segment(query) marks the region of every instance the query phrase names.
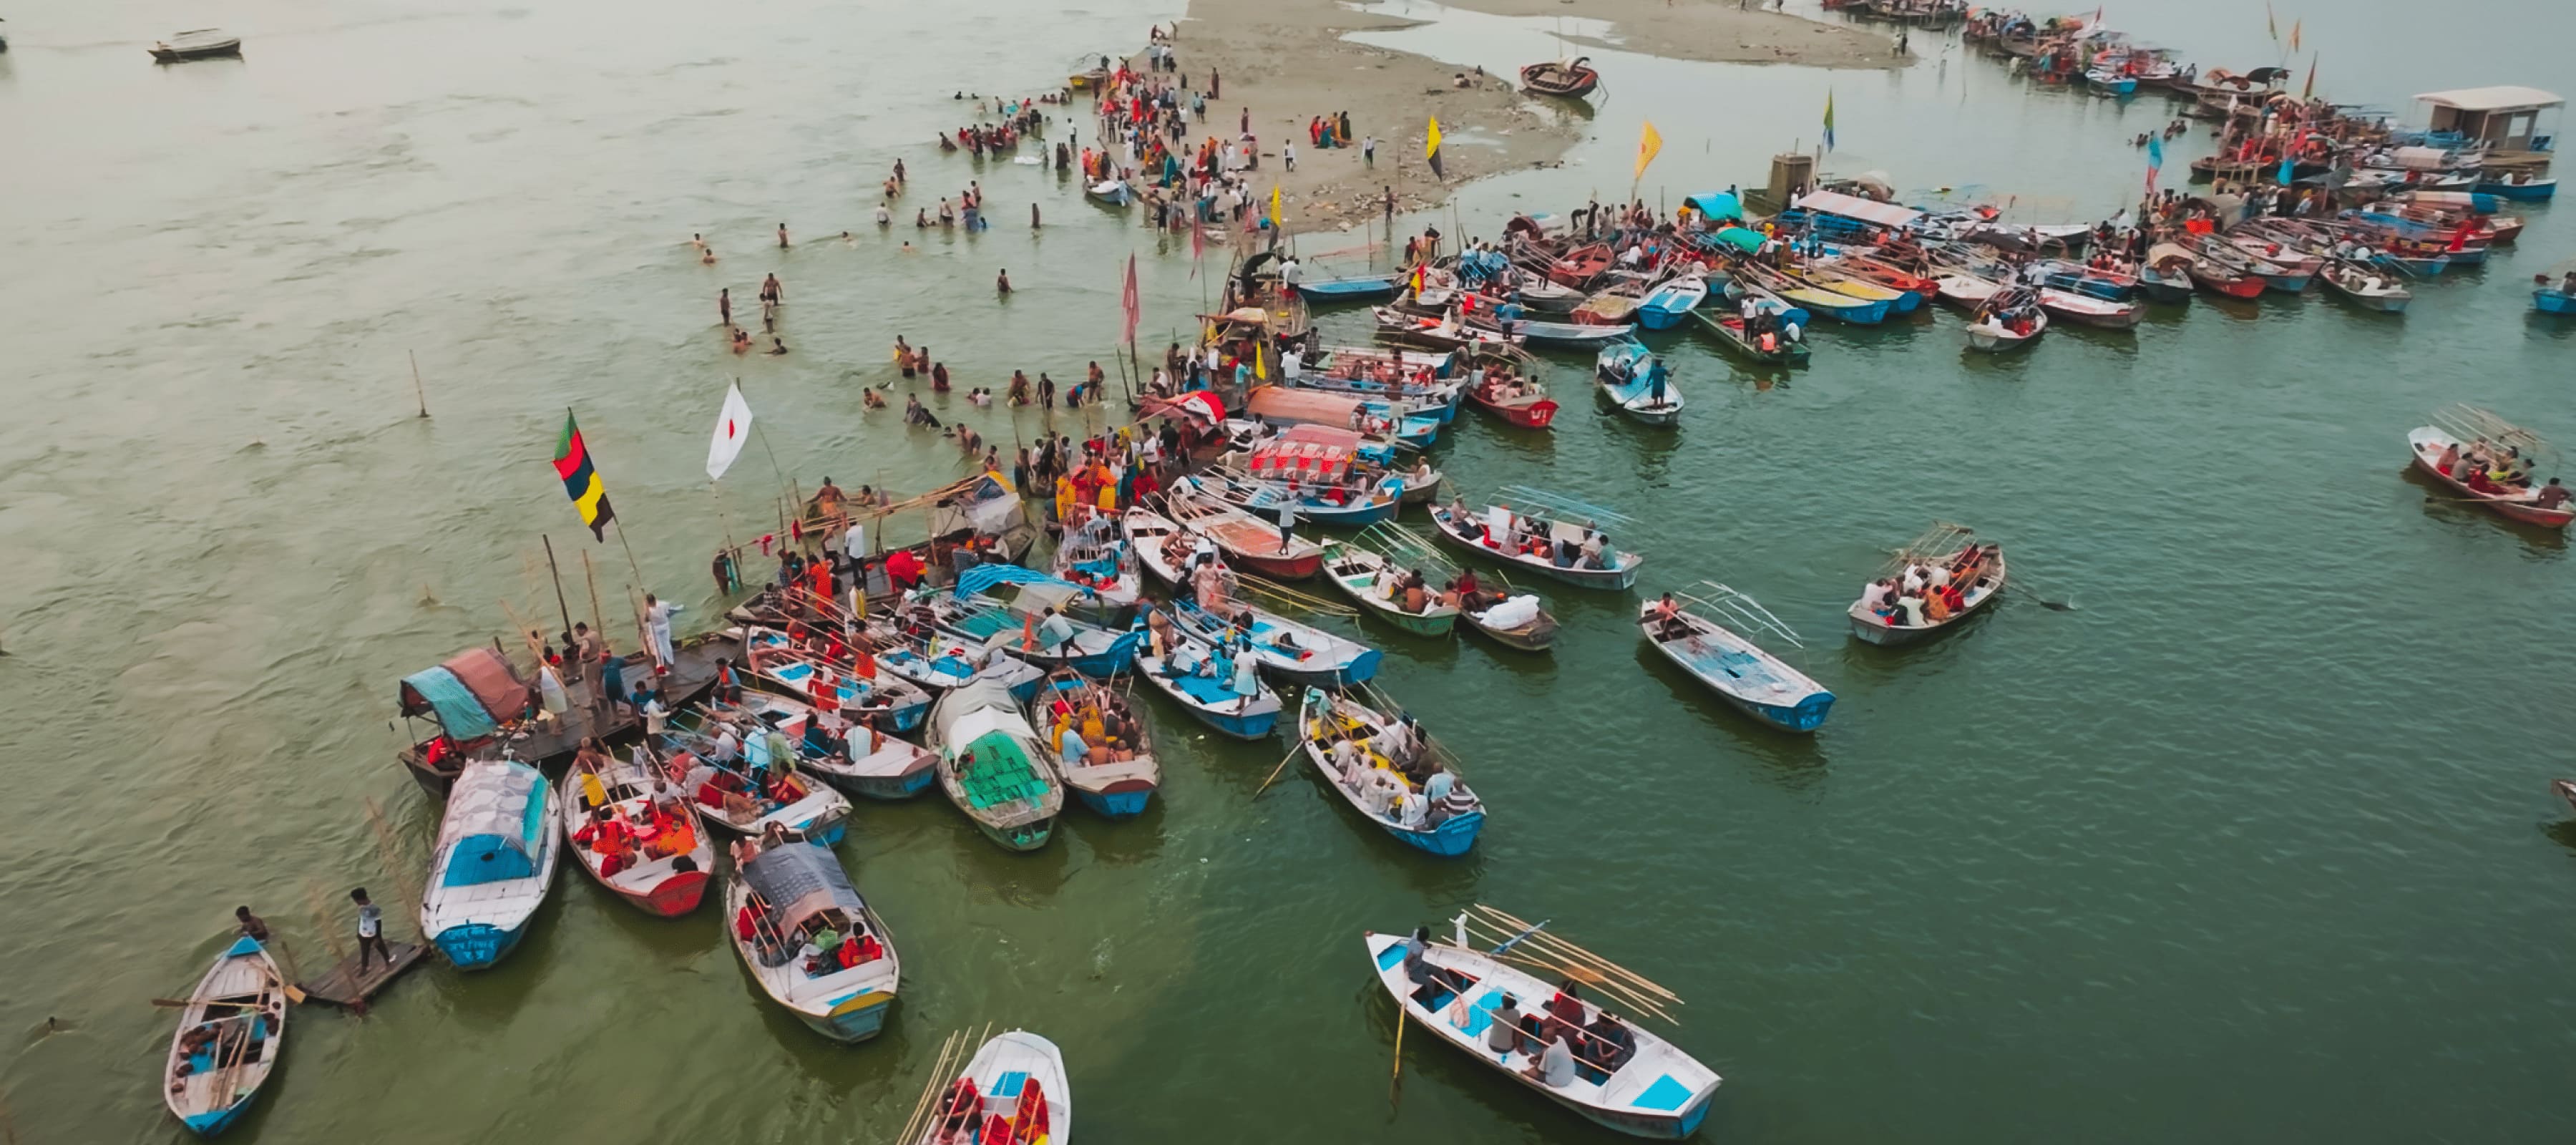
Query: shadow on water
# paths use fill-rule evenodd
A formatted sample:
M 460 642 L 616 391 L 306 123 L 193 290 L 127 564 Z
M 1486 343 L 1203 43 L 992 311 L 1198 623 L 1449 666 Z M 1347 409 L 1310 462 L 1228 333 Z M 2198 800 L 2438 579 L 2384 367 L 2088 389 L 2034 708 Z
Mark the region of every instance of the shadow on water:
M 1733 747 L 1769 766 L 1770 778 L 1788 792 L 1807 792 L 1827 778 L 1829 758 L 1818 735 L 1787 732 L 1770 727 L 1740 711 L 1641 641 L 1634 656 L 1644 673 L 1666 687 L 1676 705 L 1692 714 L 1701 724 L 1725 736 Z
M 1158 791 L 1142 813 L 1129 819 L 1112 820 L 1080 804 L 1078 799 L 1069 796 L 1066 816 L 1059 823 L 1058 832 L 1068 833 L 1090 847 L 1095 858 L 1110 866 L 1128 866 L 1158 858 L 1166 840 L 1164 825 L 1169 799 L 1166 791 Z
M 435 948 L 423 955 L 439 978 L 441 1003 L 460 1025 L 479 1030 L 501 1031 L 515 1021 L 544 978 L 546 969 L 556 964 L 554 950 L 565 927 L 565 894 L 548 893 L 518 944 L 490 969 L 459 972 Z M 416 929 L 417 918 L 410 920 Z
M 2576 853 L 2576 818 L 2568 818 L 2542 824 L 2540 829 L 2544 835 L 2572 853 Z
M 960 816 L 950 833 L 951 853 L 963 872 L 964 897 L 972 901 L 1000 905 L 1040 907 L 1048 905 L 1069 879 L 1074 866 L 1066 840 L 1051 837 L 1046 845 L 1033 852 L 1007 852 Z M 1090 814 L 1068 794 L 1065 808 L 1053 827 L 1060 834 L 1068 830 L 1070 818 Z
M 1967 374 L 1980 376 L 2020 378 L 2027 376 L 2033 355 L 2042 349 L 2037 345 L 2029 345 L 2016 352 L 1996 353 L 1979 351 L 1971 347 L 1963 347 L 1960 352 L 1961 367 Z M 2034 341 L 2045 341 L 2045 335 Z

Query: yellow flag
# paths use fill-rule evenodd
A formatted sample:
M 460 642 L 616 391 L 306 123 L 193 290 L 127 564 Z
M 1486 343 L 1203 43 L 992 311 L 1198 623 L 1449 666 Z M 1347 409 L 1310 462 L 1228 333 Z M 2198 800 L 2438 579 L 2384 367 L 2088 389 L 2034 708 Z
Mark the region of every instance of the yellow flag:
M 1255 373 L 1257 379 L 1266 381 L 1266 363 L 1262 347 L 1256 344 L 1253 349 Z
M 1635 177 L 1641 180 L 1643 172 L 1659 151 L 1662 144 L 1661 137 L 1650 121 L 1644 123 L 1638 150 L 1638 154 L 1635 166 Z
M 1444 176 L 1440 152 L 1441 132 L 1435 116 L 1429 122 L 1426 140 L 1426 160 L 1437 178 Z
M 2294 20 L 2294 25 L 2288 40 L 2290 51 L 2295 52 L 2300 50 L 2301 36 L 2301 31 L 2304 19 Z
M 1279 186 L 1274 184 L 1269 213 L 1270 221 L 1274 230 L 1280 229 L 1282 224 L 1281 190 Z

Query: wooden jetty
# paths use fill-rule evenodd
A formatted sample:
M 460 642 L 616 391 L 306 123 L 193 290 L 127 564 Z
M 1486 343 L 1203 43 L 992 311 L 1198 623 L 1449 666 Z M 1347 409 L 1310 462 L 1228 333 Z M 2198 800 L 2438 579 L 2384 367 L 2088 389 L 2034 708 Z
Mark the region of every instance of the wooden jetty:
M 366 1012 L 369 999 L 422 959 L 429 949 L 425 943 L 410 943 L 388 939 L 387 944 L 393 959 L 370 958 L 366 970 L 361 974 L 357 955 L 353 954 L 343 959 L 317 979 L 298 984 L 310 1001 L 336 1006 L 362 1014 Z

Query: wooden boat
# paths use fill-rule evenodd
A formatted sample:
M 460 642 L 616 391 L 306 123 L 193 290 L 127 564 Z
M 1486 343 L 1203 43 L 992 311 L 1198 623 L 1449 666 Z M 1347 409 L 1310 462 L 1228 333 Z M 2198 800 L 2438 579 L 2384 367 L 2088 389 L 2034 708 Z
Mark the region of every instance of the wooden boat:
M 1192 477 L 1177 480 L 1165 498 L 1165 509 L 1176 523 L 1213 541 L 1230 563 L 1274 579 L 1296 580 L 1314 576 L 1322 565 L 1322 546 L 1252 515 L 1240 507 L 1204 493 Z
M 2261 276 L 2250 273 L 2243 262 L 2223 254 L 2215 255 L 2171 243 L 2160 243 L 2150 248 L 2147 257 L 2150 264 L 2162 268 L 2179 268 L 2197 288 L 2228 297 L 2250 299 L 2262 294 L 2268 285 Z
M 1568 61 L 1548 61 L 1525 66 L 1520 73 L 1524 89 L 1535 94 L 1573 98 L 1583 97 L 1595 90 L 1599 81 L 1598 71 L 1589 65 L 1589 57 L 1578 57 Z
M 2557 181 L 2550 177 L 2533 178 L 2526 176 L 2515 176 L 2504 179 L 2482 179 L 2474 185 L 2474 192 L 2514 201 L 2532 202 L 2549 200 L 2554 197 Z
M 770 740 L 771 727 L 754 708 L 728 706 L 712 700 L 704 706 L 674 718 L 659 747 L 661 769 L 674 786 L 694 801 L 704 822 L 738 836 L 759 836 L 775 829 L 798 839 L 834 846 L 844 836 L 852 804 L 835 789 L 793 771 L 796 760 L 781 759 Z M 732 744 L 730 761 L 719 761 L 728 731 Z M 792 738 L 787 745 L 791 752 L 798 751 Z
M 449 792 L 430 864 L 430 880 L 420 911 L 421 929 L 453 965 L 466 970 L 489 968 L 516 945 L 551 886 L 561 849 L 552 823 L 560 816 L 560 793 L 535 767 L 509 759 L 466 763 Z
M 991 840 L 1008 850 L 1029 851 L 1045 845 L 1064 804 L 1063 782 L 1007 688 L 980 681 L 948 693 L 932 708 L 929 746 L 939 755 L 938 776 L 946 795 Z
M 795 768 L 815 775 L 844 794 L 884 801 L 908 800 L 927 791 L 935 780 L 935 756 L 926 749 L 862 722 L 843 726 L 836 720 L 817 721 L 815 710 L 806 704 L 760 692 L 745 692 L 738 710 L 785 737 L 796 753 Z
M 1560 626 L 1535 594 L 1499 594 L 1492 602 L 1475 609 L 1462 608 L 1461 615 L 1470 628 L 1505 646 L 1516 650 L 1542 653 L 1550 651 Z
M 659 817 L 654 807 L 656 775 L 647 767 L 611 756 L 584 755 L 576 758 L 565 780 L 573 798 L 560 801 L 559 825 L 565 846 L 595 882 L 635 907 L 655 916 L 674 918 L 698 907 L 714 866 L 715 850 L 690 801 L 676 797 Z M 650 839 L 638 837 L 645 831 L 654 832 Z
M 749 677 L 767 687 L 811 704 L 826 705 L 852 719 L 875 717 L 890 731 L 909 732 L 920 727 L 932 698 L 926 689 L 891 671 L 881 671 L 882 662 L 866 656 L 853 656 L 836 663 L 826 663 L 825 657 L 794 646 L 785 633 L 770 628 L 750 627 L 743 629 Z
M 1649 330 L 1668 330 L 1677 327 L 1694 311 L 1706 302 L 1709 292 L 1705 279 L 1697 275 L 1685 275 L 1660 285 L 1648 292 L 1635 311 L 1639 323 Z
M 1391 598 L 1386 594 L 1403 580 L 1405 572 L 1381 553 L 1346 542 L 1334 541 L 1325 545 L 1323 574 L 1328 582 L 1361 605 L 1363 614 L 1372 615 L 1405 631 L 1428 637 L 1445 637 L 1451 633 L 1459 612 L 1456 605 L 1441 602 L 1438 591 L 1427 586 L 1421 590 L 1425 599 L 1420 610 L 1406 608 L 1401 591 Z
M 1870 607 L 1867 594 L 1846 610 L 1853 633 L 1867 643 L 1892 647 L 1922 642 L 1959 628 L 1970 618 L 1984 611 L 2002 593 L 2008 572 L 1998 543 L 1977 544 L 1967 528 L 1940 522 L 1923 536 L 1899 550 L 1882 577 L 1908 578 L 1923 568 L 1934 571 L 1924 576 L 1932 583 L 1943 583 L 1942 573 L 1959 576 L 1973 558 L 1973 568 L 1967 572 L 1968 586 L 1960 593 L 1963 603 L 1944 619 L 1910 623 L 1895 623 L 1908 615 L 1905 609 L 1896 609 L 1892 617 L 1883 617 Z
M 1576 248 L 1553 260 L 1547 267 L 1547 280 L 1574 290 L 1586 289 L 1612 266 L 1615 257 L 1608 245 L 1596 243 Z
M 1071 1119 L 1070 1090 L 1062 1055 L 1053 1042 L 1023 1030 L 1012 1030 L 987 1040 L 936 1102 L 925 1093 L 919 1131 L 907 1125 L 901 1145 L 1062 1145 L 1069 1140 Z
M 2136 76 L 2105 68 L 2094 68 L 2086 70 L 2084 77 L 2089 87 L 2100 93 L 2117 97 L 2134 96 L 2140 83 Z
M 1221 467 L 1206 469 L 1192 479 L 1200 490 L 1257 518 L 1275 518 L 1283 506 L 1290 507 L 1298 520 L 1322 526 L 1357 528 L 1393 518 L 1399 512 L 1405 480 L 1388 475 L 1372 481 L 1349 474 L 1365 484 L 1355 485 L 1335 477 L 1348 474 L 1345 468 L 1335 465 L 1336 474 L 1328 474 L 1315 481 L 1266 480 Z M 1315 430 L 1323 427 L 1300 426 L 1297 430 Z
M 2040 287 L 2036 292 L 2039 306 L 2053 317 L 2102 329 L 2123 330 L 2135 328 L 2144 318 L 2144 306 L 2135 302 L 2117 302 L 2048 287 Z
M 726 887 L 724 931 L 745 967 L 767 995 L 818 1034 L 846 1045 L 879 1035 L 896 1002 L 901 966 L 889 929 L 857 891 L 836 854 L 826 847 L 792 841 L 765 844 Z M 817 938 L 831 943 L 830 950 L 818 949 Z
M 2509 519 L 2546 528 L 2565 528 L 2576 516 L 2576 504 L 2565 503 L 2547 508 L 2540 503 L 2542 486 L 2536 485 L 2507 492 L 2482 491 L 2442 470 L 2442 457 L 2454 447 L 2470 452 L 2482 441 L 2490 451 L 2509 449 L 2535 464 L 2552 454 L 2549 445 L 2534 434 L 2475 406 L 2455 405 L 2436 412 L 2431 424 L 2409 431 L 2408 440 L 2416 467 L 2450 489 L 2456 496 Z
M 2551 268 L 2536 278 L 2532 307 L 2536 313 L 2555 315 L 2576 314 L 2576 289 L 2571 289 L 2570 275 L 2576 275 L 2576 258 L 2572 258 Z
M 2150 250 L 2148 259 L 2137 274 L 2137 286 L 2149 301 L 2168 304 L 2187 304 L 2195 290 L 2196 284 L 2190 273 L 2191 259 L 2187 252 L 2167 244 L 2159 244 Z M 2156 257 L 2159 251 L 2169 252 L 2162 259 Z
M 935 609 L 899 605 L 894 616 L 875 619 L 868 625 L 867 637 L 876 644 L 876 666 L 935 695 L 977 678 L 998 679 L 1017 692 L 1033 691 L 1043 671 L 1004 652 L 943 635 L 937 628 Z
M 1507 937 L 1483 951 L 1467 948 L 1463 921 L 1454 945 L 1368 932 L 1363 937 L 1379 985 L 1400 1005 L 1403 1018 L 1460 1050 L 1497 1075 L 1544 1096 L 1596 1124 L 1634 1136 L 1658 1139 L 1687 1139 L 1701 1126 L 1722 1079 L 1713 1071 L 1633 1021 L 1610 1017 L 1603 1007 L 1570 997 L 1564 1004 L 1586 1029 L 1608 1017 L 1630 1045 L 1612 1049 L 1617 1067 L 1606 1071 L 1580 1054 L 1572 1078 L 1558 1087 L 1528 1075 L 1538 1061 L 1530 1031 L 1547 1029 L 1545 1005 L 1560 995 L 1560 986 L 1520 967 L 1535 960 L 1533 951 L 1523 950 L 1509 963 L 1499 957 L 1516 944 Z M 1498 1007 L 1507 997 L 1528 1011 L 1523 1035 L 1511 1050 L 1498 1054 L 1487 1049 Z M 1587 981 L 1607 999 L 1618 992 L 1587 954 L 1554 956 L 1563 978 Z M 1420 942 L 1419 979 L 1408 965 L 1408 942 Z M 1636 998 L 1673 1001 L 1663 994 L 1644 993 Z M 1622 1002 L 1618 1008 L 1632 1012 L 1645 1008 Z M 1625 972 L 1613 972 L 1613 981 L 1626 981 Z
M 1773 614 L 1748 597 L 1722 584 L 1704 582 L 1696 593 L 1666 594 L 1663 600 L 1641 604 L 1637 619 L 1644 639 L 1665 657 L 1730 704 L 1777 730 L 1811 733 L 1825 720 L 1835 696 L 1724 622 L 1803 648 L 1803 645 Z
M 1495 503 L 1474 517 L 1463 513 L 1464 499 L 1431 511 L 1438 535 L 1454 545 L 1504 564 L 1580 587 L 1624 591 L 1634 585 L 1642 565 L 1642 554 L 1611 549 L 1601 528 L 1626 526 L 1634 522 L 1617 512 L 1523 486 L 1505 486 L 1498 492 L 1518 505 Z M 1565 558 L 1561 554 L 1593 542 L 1601 544 L 1597 562 L 1580 557 Z
M 1865 299 L 1786 277 L 1768 268 L 1748 264 L 1740 270 L 1756 283 L 1785 300 L 1820 316 L 1851 324 L 1872 325 L 1884 322 L 1893 305 L 1892 299 Z
M 2368 268 L 2344 261 L 2330 262 L 2318 278 L 2330 292 L 2366 309 L 2389 313 L 2402 313 L 2412 299 L 2411 292 L 2396 282 Z
M 181 1014 L 165 1066 L 164 1104 L 190 1131 L 209 1138 L 230 1127 L 249 1106 L 282 1057 L 285 1032 L 286 1002 L 284 980 L 274 960 L 258 941 L 242 935 L 220 955 L 192 991 Z
M 1830 260 L 1821 260 L 1807 264 L 1788 276 L 1794 280 L 1801 280 L 1819 289 L 1868 302 L 1884 302 L 1891 314 L 1910 314 L 1919 308 L 1923 297 L 1910 290 L 1900 290 L 1881 285 L 1858 275 L 1847 273 Z
M 176 33 L 167 40 L 156 43 L 147 51 L 156 62 L 169 63 L 220 57 L 239 57 L 242 53 L 239 38 L 218 29 L 199 29 Z
M 1191 550 L 1202 538 L 1159 513 L 1140 505 L 1125 510 L 1121 518 L 1122 528 L 1136 554 L 1140 567 L 1165 586 L 1181 586 L 1185 580 L 1184 570 Z
M 1604 346 L 1596 360 L 1596 382 L 1600 393 L 1631 418 L 1648 425 L 1668 425 L 1676 422 L 1685 403 L 1683 393 L 1671 384 L 1669 373 L 1660 357 L 1636 342 L 1619 342 Z
M 1714 318 L 1703 316 L 1704 324 L 1716 334 L 1721 345 L 1739 356 L 1758 363 L 1794 366 L 1806 365 L 1811 357 L 1811 350 L 1803 341 L 1788 338 L 1785 327 L 1777 331 L 1766 331 L 1761 335 L 1747 335 L 1744 318 L 1731 314 Z
M 1393 342 L 1436 350 L 1453 351 L 1472 344 L 1499 346 L 1518 344 L 1520 340 L 1497 329 L 1456 321 L 1449 317 L 1436 317 L 1411 313 L 1392 307 L 1373 308 L 1379 336 Z
M 1576 346 L 1589 346 L 1627 339 L 1636 329 L 1636 324 L 1598 324 L 1586 322 L 1562 323 L 1515 319 L 1502 322 L 1501 328 L 1523 342 Z
M 1131 818 L 1144 812 L 1159 784 L 1160 774 L 1146 722 L 1115 691 L 1068 669 L 1052 673 L 1025 710 L 1030 727 L 1045 729 L 1049 745 L 1057 750 L 1057 770 L 1081 804 L 1110 819 Z M 1128 733 L 1104 732 L 1102 736 L 1086 735 L 1089 714 L 1096 710 L 1103 718 L 1103 728 L 1114 726 Z
M 2048 315 L 2034 294 L 2026 289 L 2015 287 L 1997 293 L 1978 309 L 1965 333 L 1971 349 L 1988 352 L 2003 352 L 2021 348 L 2038 339 L 2047 329 Z
M 1559 408 L 1539 382 L 1514 369 L 1488 369 L 1477 372 L 1472 382 L 1464 387 L 1464 397 L 1478 407 L 1516 426 L 1532 429 L 1548 429 Z
M 1313 301 L 1334 302 L 1357 301 L 1392 296 L 1405 276 L 1400 272 L 1389 273 L 1353 276 L 1299 282 L 1294 289 Z
M 412 734 L 396 758 L 409 776 L 433 799 L 444 799 L 461 766 L 470 759 L 509 757 L 542 765 L 570 756 L 581 744 L 594 737 L 605 741 L 634 730 L 639 723 L 633 706 L 575 702 L 560 720 L 533 721 L 526 718 L 537 700 L 536 691 L 500 651 L 487 647 L 464 650 L 435 666 L 403 678 L 398 688 L 398 712 L 406 718 L 427 717 L 437 728 L 428 737 Z M 704 633 L 678 642 L 671 670 L 657 677 L 649 653 L 626 654 L 619 663 L 628 688 L 648 679 L 658 682 L 663 703 L 675 707 L 695 699 L 711 687 L 722 662 L 742 663 L 744 651 L 738 639 L 725 633 Z M 584 699 L 596 695 L 596 683 L 583 685 Z
M 1013 656 L 1044 669 L 1066 666 L 1103 679 L 1124 670 L 1132 659 L 1136 637 L 1130 632 L 1113 630 L 1068 614 L 1067 606 L 1092 594 L 1088 589 L 1014 565 L 987 563 L 966 570 L 946 597 L 930 599 L 938 629 L 966 641 L 1008 647 Z
M 1352 809 L 1401 842 L 1431 854 L 1454 857 L 1470 851 L 1487 818 L 1480 799 L 1446 765 L 1446 758 L 1417 725 L 1367 705 L 1348 693 L 1335 694 L 1311 686 L 1303 693 L 1299 723 L 1301 750 L 1323 779 Z M 1420 769 L 1425 758 L 1452 772 L 1444 794 L 1430 796 L 1431 776 L 1419 785 L 1404 772 L 1408 763 Z M 1338 744 L 1351 743 L 1353 759 L 1347 772 L 1336 761 Z
M 1133 553 L 1124 542 L 1117 519 L 1095 514 L 1065 534 L 1050 559 L 1050 570 L 1057 579 L 1089 589 L 1096 597 L 1099 609 L 1120 617 L 1137 603 L 1140 595 L 1140 577 Z
M 1085 198 L 1097 205 L 1122 211 L 1136 201 L 1136 194 L 1124 179 L 1110 179 L 1094 183 L 1086 182 L 1083 193 Z
M 1341 688 L 1373 679 L 1382 659 L 1381 650 L 1232 598 L 1214 602 L 1222 613 L 1186 598 L 1173 601 L 1172 620 L 1183 633 L 1237 655 L 1247 650 L 1258 658 L 1260 669 L 1274 678 L 1294 684 Z
M 1963 308 L 1974 309 L 2007 287 L 2002 282 L 1962 270 L 1953 270 L 1938 277 L 1936 291 L 1939 300 Z
M 1138 652 L 1138 673 L 1206 725 L 1230 737 L 1248 740 L 1266 739 L 1273 731 L 1283 706 L 1277 694 L 1259 681 L 1257 658 L 1228 659 L 1215 653 L 1209 644 L 1175 630 L 1170 634 L 1169 656 L 1155 652 L 1151 638 Z
M 1631 286 L 1621 285 L 1592 294 L 1569 312 L 1577 325 L 1611 326 L 1629 324 L 1644 301 L 1645 294 Z

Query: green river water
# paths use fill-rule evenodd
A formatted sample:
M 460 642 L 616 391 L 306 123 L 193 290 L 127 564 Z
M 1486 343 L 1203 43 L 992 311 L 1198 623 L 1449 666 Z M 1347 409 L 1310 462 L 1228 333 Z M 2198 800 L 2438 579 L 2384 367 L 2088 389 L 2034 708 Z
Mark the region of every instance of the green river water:
M 1165 788 L 1143 819 L 1114 825 L 1076 810 L 1046 851 L 1005 855 L 938 800 L 861 807 L 841 856 L 894 929 L 910 971 L 889 1033 L 852 1049 L 822 1042 L 763 999 L 720 938 L 715 914 L 649 920 L 566 871 L 524 945 L 492 973 L 416 970 L 367 1017 L 300 1010 L 284 1068 L 234 1138 L 267 1142 L 890 1141 L 952 1028 L 1025 1025 L 1065 1047 L 1084 1141 L 1608 1140 L 1427 1038 L 1408 1041 L 1400 1108 L 1386 1096 L 1394 1025 L 1358 941 L 1484 901 L 1539 919 L 1688 998 L 1676 1040 L 1726 1076 L 1705 1141 L 2576 1140 L 2564 1086 L 2576 1053 L 2576 824 L 2547 789 L 2570 745 L 2566 544 L 2439 501 L 2405 475 L 2404 433 L 2438 404 L 2471 400 L 2564 439 L 2576 328 L 2526 316 L 2528 275 L 2576 250 L 2565 205 L 2482 272 L 2444 274 L 2394 320 L 2316 296 L 2160 312 L 2132 336 L 2065 330 L 2006 360 L 1964 354 L 1956 314 L 1902 329 L 1816 331 L 1816 365 L 1785 381 L 1745 374 L 1692 334 L 1664 338 L 1691 406 L 1677 431 L 1613 422 L 1567 358 L 1556 433 L 1516 438 L 1465 413 L 1437 457 L 1462 490 L 1537 483 L 1626 509 L 1649 592 L 1714 577 L 1755 595 L 1808 638 L 1803 664 L 1842 699 L 1812 740 L 1767 734 L 1652 658 L 1617 595 L 1551 592 L 1566 631 L 1552 659 L 1391 636 L 1382 682 L 1464 758 L 1492 819 L 1472 857 L 1441 862 L 1394 845 L 1301 773 L 1250 799 L 1285 745 L 1218 743 L 1160 705 Z M 1143 254 L 1149 346 L 1201 305 L 1188 261 L 1037 169 L 936 154 L 931 134 L 964 121 L 951 90 L 1040 90 L 1075 52 L 1132 46 L 1170 7 L 848 4 L 297 5 L 47 1 L 11 9 L 0 83 L 7 415 L 0 423 L 0 770 L 9 809 L 0 839 L 0 1086 L 22 1141 L 176 1141 L 155 1089 L 171 1015 L 146 1003 L 192 984 L 247 901 L 321 960 L 313 900 L 389 877 L 363 805 L 376 800 L 417 863 L 437 813 L 390 760 L 396 678 L 507 629 L 497 601 L 551 602 L 529 563 L 541 533 L 623 593 L 624 555 L 583 538 L 546 464 L 566 405 L 575 407 L 650 585 L 709 616 L 704 560 L 723 527 L 765 513 L 774 477 L 752 455 L 711 495 L 699 462 L 723 384 L 738 373 L 786 472 L 918 491 L 961 471 L 951 448 L 859 406 L 896 333 L 930 345 L 968 387 L 1107 355 L 1125 254 Z M 1610 87 L 1568 163 L 1465 188 L 1464 230 L 1618 189 L 1643 117 L 1667 137 L 1646 195 L 1752 183 L 1837 100 L 1840 170 L 2015 196 L 2016 218 L 2094 220 L 2134 197 L 2144 159 L 2124 141 L 2174 112 L 2029 87 L 1920 35 L 1918 65 L 1893 73 L 1726 67 L 1596 51 Z M 2495 82 L 2572 90 L 2570 9 L 2528 0 L 2421 6 L 2358 0 L 2303 17 L 2325 92 L 2402 111 L 2413 91 Z M 2076 611 L 2010 598 L 1968 633 L 1895 655 L 1848 641 L 1839 612 L 1891 547 L 1938 517 L 1973 523 Z M 2248 5 L 2193 0 L 2108 12 L 2114 23 L 2240 71 L 2281 57 Z M 1547 27 L 1420 7 L 1435 25 L 1366 38 L 1497 71 L 1554 54 Z M 923 197 L 981 179 L 999 224 L 985 235 L 877 235 L 863 216 L 896 156 Z M 775 269 L 789 285 L 786 359 L 724 353 L 710 299 Z M 210 22 L 247 36 L 248 60 L 155 70 L 140 43 Z M 1011 414 L 946 408 L 1007 445 Z M 433 418 L 418 420 L 404 352 L 417 350 Z M 701 268 L 681 242 L 696 230 L 727 257 Z

